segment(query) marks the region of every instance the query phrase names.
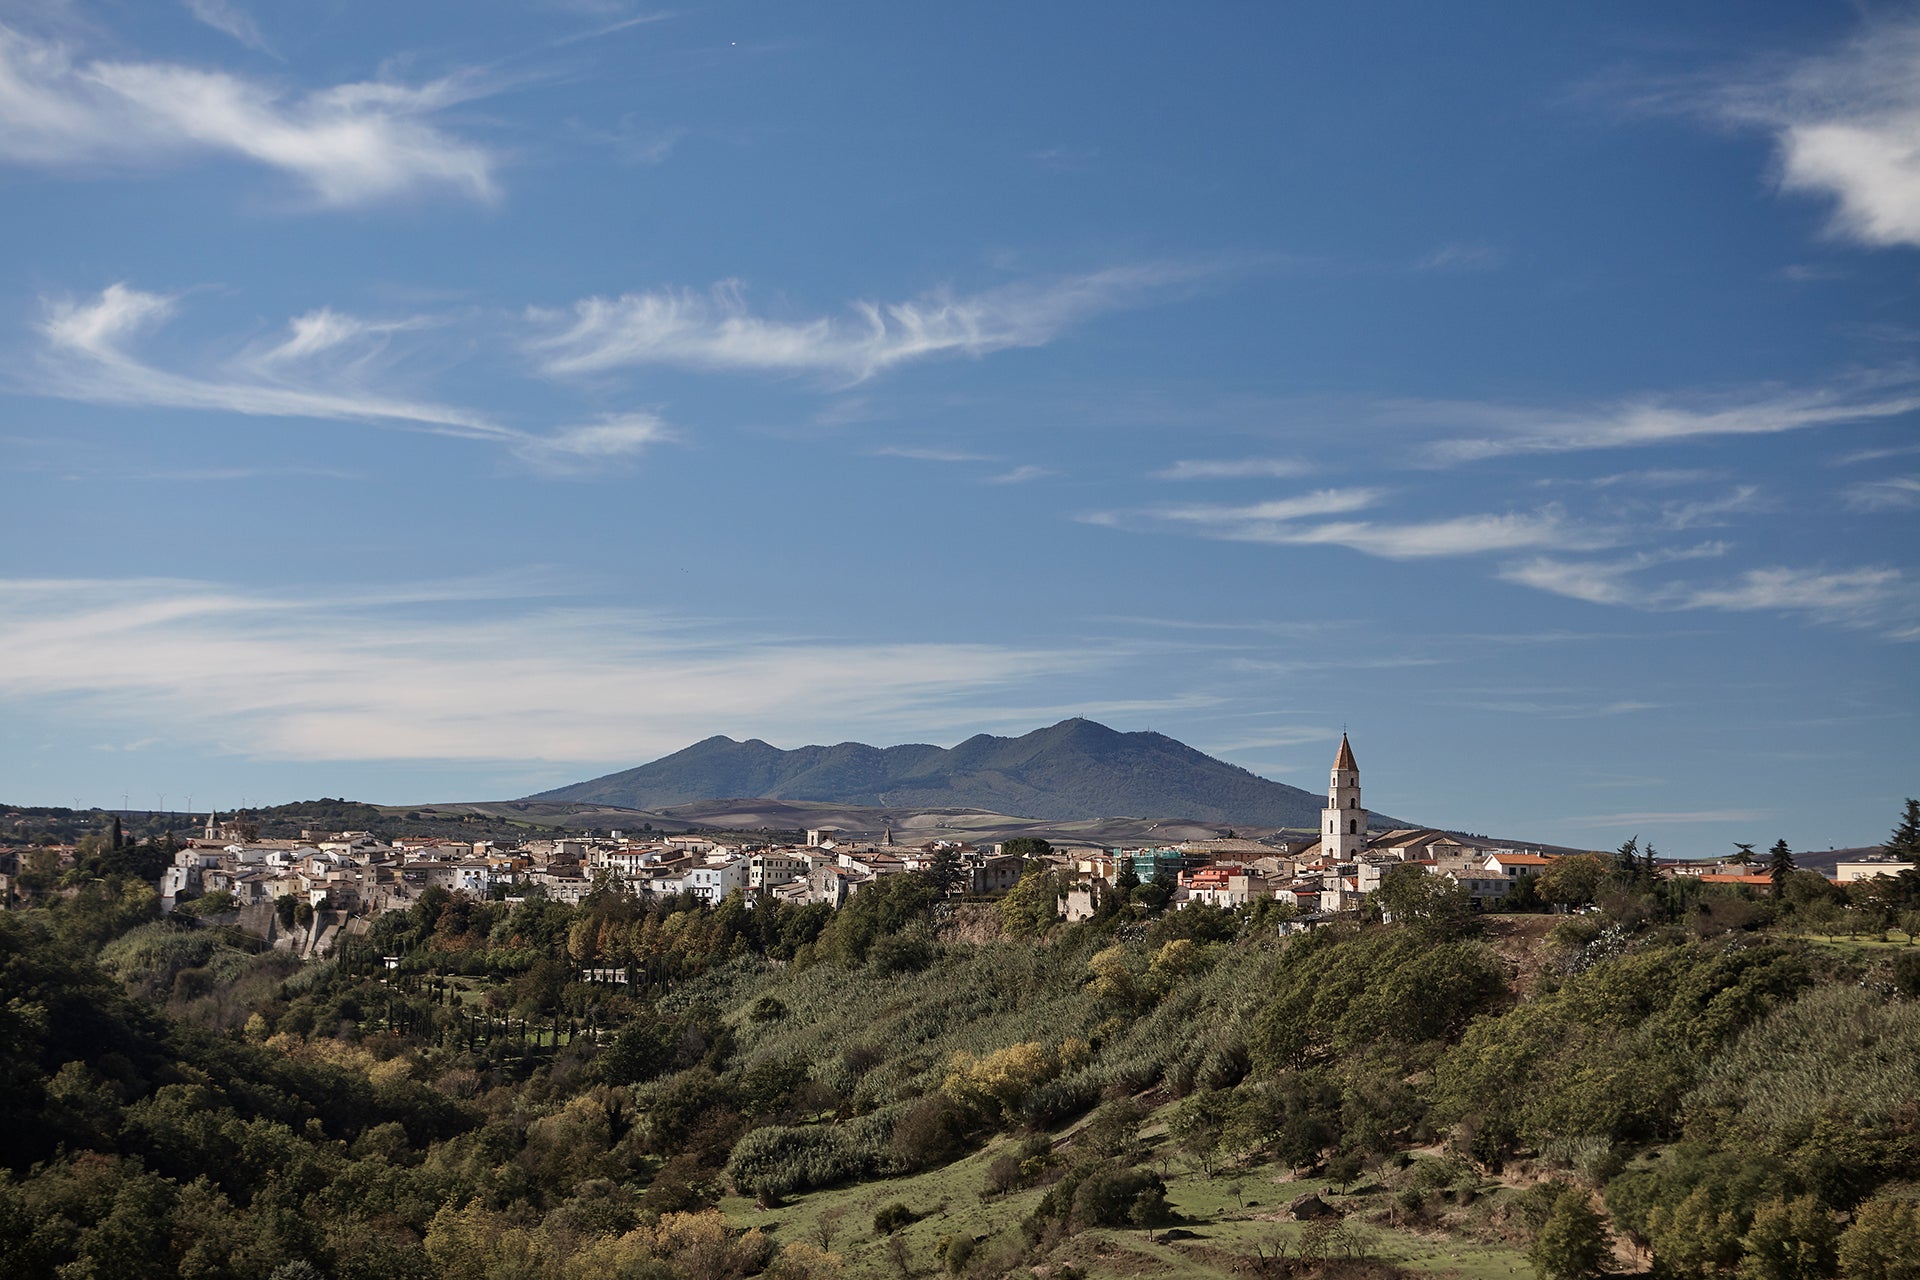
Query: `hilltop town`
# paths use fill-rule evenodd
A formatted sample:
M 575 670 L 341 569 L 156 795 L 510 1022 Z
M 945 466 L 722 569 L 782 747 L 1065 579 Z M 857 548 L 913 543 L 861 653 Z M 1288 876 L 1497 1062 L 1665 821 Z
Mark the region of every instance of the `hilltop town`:
M 192 904 L 195 917 L 228 919 L 302 956 L 328 955 L 341 940 L 363 934 L 379 914 L 410 909 L 429 888 L 516 905 L 533 896 L 572 907 L 597 894 L 618 894 L 644 904 L 686 896 L 716 907 L 736 893 L 746 901 L 837 908 L 877 881 L 907 872 L 937 875 L 950 896 L 978 898 L 1004 894 L 1035 869 L 1049 872 L 1061 917 L 1070 922 L 1092 918 L 1103 897 L 1141 885 L 1160 886 L 1166 909 L 1273 907 L 1284 929 L 1304 927 L 1365 909 L 1392 868 L 1406 866 L 1440 879 L 1473 911 L 1578 906 L 1589 896 L 1579 884 L 1562 889 L 1548 873 L 1565 857 L 1431 828 L 1371 830 L 1353 749 L 1343 734 L 1330 776 L 1319 834 L 1244 839 L 1223 837 L 1135 847 L 1085 847 L 1030 836 L 980 845 L 948 838 L 896 845 L 893 831 L 863 833 L 827 828 L 807 830 L 803 843 L 776 843 L 722 835 L 626 833 L 521 838 L 518 842 L 438 836 L 382 836 L 372 831 L 302 832 L 299 838 L 261 839 L 252 821 L 209 813 L 198 834 L 180 843 L 155 887 L 164 913 Z M 1773 878 L 1750 863 L 1654 860 L 1655 873 L 1710 885 L 1770 892 Z M 1839 885 L 1899 873 L 1904 863 L 1877 852 L 1838 864 L 1833 880 Z M 0 876 L 0 890 L 13 890 L 18 853 Z M 40 855 L 72 862 L 73 848 L 56 848 Z

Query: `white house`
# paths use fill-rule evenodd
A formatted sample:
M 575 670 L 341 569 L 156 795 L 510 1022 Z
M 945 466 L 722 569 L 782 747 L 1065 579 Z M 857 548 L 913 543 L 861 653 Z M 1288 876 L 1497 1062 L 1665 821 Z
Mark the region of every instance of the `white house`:
M 693 892 L 709 903 L 717 905 L 735 890 L 745 890 L 748 885 L 749 868 L 747 859 L 734 857 L 725 861 L 689 868 L 683 878 L 683 891 Z
M 769 890 L 797 879 L 803 879 L 812 869 L 812 861 L 804 855 L 789 850 L 770 850 L 754 853 L 748 859 L 748 887 L 755 891 Z
M 1910 866 L 1905 861 L 1886 855 L 1870 855 L 1865 857 L 1837 862 L 1834 880 L 1842 884 L 1873 878 L 1877 876 L 1898 876 Z

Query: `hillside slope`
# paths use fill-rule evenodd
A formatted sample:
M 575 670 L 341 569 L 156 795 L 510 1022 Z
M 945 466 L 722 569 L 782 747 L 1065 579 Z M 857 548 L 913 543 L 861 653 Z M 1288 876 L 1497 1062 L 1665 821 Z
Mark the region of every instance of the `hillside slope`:
M 1263 778 L 1155 732 L 1123 732 L 1077 717 L 1015 738 L 978 735 L 948 749 L 922 744 L 880 748 L 854 743 L 783 750 L 757 739 L 741 743 L 719 735 L 645 765 L 527 797 L 531 801 L 590 802 L 648 809 L 717 799 L 755 797 L 891 808 L 972 808 L 1038 819 L 1077 820 L 1116 816 L 1171 818 L 1272 827 L 1315 828 L 1324 799 L 1313 793 Z

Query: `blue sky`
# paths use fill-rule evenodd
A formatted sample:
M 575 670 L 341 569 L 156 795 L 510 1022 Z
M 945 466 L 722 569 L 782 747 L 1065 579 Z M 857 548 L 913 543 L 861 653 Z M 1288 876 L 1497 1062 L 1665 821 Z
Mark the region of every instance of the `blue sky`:
M 659 11 L 618 3 L 4 3 L 0 11 L 0 721 L 0 793 L 13 802 L 233 807 L 327 794 L 393 802 L 506 797 L 645 761 L 712 733 L 801 743 L 952 741 L 1086 714 L 1122 729 L 1157 729 L 1279 780 L 1319 789 L 1344 724 L 1378 808 L 1447 827 L 1609 847 L 1634 834 L 1680 854 L 1784 837 L 1801 849 L 1877 842 L 1914 792 L 1920 473 L 1920 9 L 1834 5 L 700 5 Z

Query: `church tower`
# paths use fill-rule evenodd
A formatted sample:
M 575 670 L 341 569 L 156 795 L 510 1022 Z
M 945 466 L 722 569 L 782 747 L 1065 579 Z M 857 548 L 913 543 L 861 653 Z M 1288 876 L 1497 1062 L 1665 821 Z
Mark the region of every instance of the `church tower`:
M 1362 806 L 1358 767 L 1344 732 L 1331 773 L 1327 807 L 1323 812 L 1321 832 L 1321 852 L 1337 863 L 1350 861 L 1367 846 L 1368 834 L 1368 813 Z

